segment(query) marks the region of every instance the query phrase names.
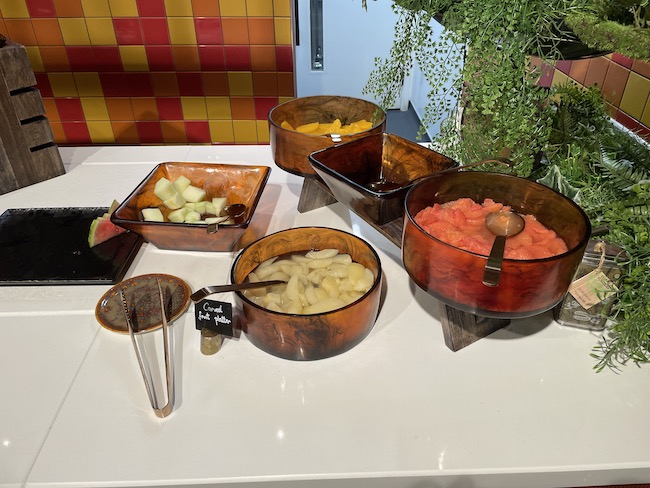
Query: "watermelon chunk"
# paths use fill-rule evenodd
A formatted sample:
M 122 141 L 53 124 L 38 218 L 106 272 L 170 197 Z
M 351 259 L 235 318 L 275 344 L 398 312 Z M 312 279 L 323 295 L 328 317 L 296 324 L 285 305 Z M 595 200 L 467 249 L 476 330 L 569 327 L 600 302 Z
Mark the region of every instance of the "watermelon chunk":
M 96 218 L 91 223 L 88 238 L 88 243 L 91 248 L 128 231 L 126 229 L 111 223 L 110 216 L 119 205 L 119 202 L 114 201 L 109 210 L 109 212 Z

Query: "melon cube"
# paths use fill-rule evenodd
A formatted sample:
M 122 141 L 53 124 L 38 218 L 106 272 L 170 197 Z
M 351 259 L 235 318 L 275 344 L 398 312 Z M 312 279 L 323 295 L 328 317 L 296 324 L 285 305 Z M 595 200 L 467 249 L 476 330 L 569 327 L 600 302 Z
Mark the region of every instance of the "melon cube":
M 214 213 L 215 215 L 219 215 L 227 203 L 227 198 L 225 197 L 216 197 L 212 198 L 212 203 L 214 207 Z
M 190 185 L 182 192 L 183 199 L 184 197 L 186 201 L 195 203 L 203 200 L 206 195 L 206 191 L 200 188 Z
M 198 221 L 201 220 L 201 216 L 198 212 L 194 211 L 190 211 L 186 213 L 184 220 L 185 223 L 193 223 Z
M 181 208 L 186 202 L 186 201 L 182 196 L 180 193 L 175 193 L 173 197 L 170 198 L 163 201 L 163 202 L 168 208 L 173 210 Z
M 177 192 L 170 181 L 166 177 L 162 177 L 156 181 L 154 188 L 154 194 L 163 201 L 167 200 L 173 197 Z
M 173 211 L 168 214 L 168 220 L 171 222 L 175 222 L 177 223 L 184 222 L 185 218 L 185 216 L 188 211 L 186 208 L 180 208 L 178 209 Z
M 205 201 L 198 201 L 200 202 L 196 202 L 194 208 L 195 211 L 202 215 L 206 213 L 206 206 L 207 202 Z
M 145 221 L 156 222 L 164 222 L 164 217 L 160 209 L 156 208 L 146 208 L 142 210 L 142 214 Z
M 177 192 L 182 193 L 187 187 L 191 185 L 191 181 L 186 177 L 187 176 L 181 175 L 172 183 Z

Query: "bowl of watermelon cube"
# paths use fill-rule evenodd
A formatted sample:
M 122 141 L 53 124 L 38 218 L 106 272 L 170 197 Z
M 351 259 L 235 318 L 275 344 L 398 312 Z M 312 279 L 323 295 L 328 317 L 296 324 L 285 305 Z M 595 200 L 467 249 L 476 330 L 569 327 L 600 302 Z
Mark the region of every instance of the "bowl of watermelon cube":
M 157 165 L 118 207 L 111 214 L 111 221 L 116 225 L 137 233 L 161 250 L 216 251 L 225 252 L 233 250 L 251 222 L 269 177 L 271 168 L 267 166 L 189 162 L 165 162 Z M 241 203 L 246 207 L 242 213 L 224 220 L 224 208 Z M 213 231 L 208 232 L 211 223 Z
M 352 141 L 370 134 L 381 134 L 386 128 L 386 113 L 377 105 L 369 101 L 352 97 L 323 95 L 296 98 L 280 104 L 269 111 L 268 118 L 271 150 L 276 165 L 287 172 L 301 176 L 314 176 L 315 172 L 310 164 L 309 157 L 311 153 L 339 144 Z
M 516 176 L 480 171 L 467 171 L 434 175 L 420 181 L 411 188 L 405 199 L 405 218 L 402 242 L 402 262 L 411 279 L 421 288 L 447 305 L 464 312 L 491 318 L 524 318 L 542 313 L 552 308 L 564 298 L 582 258 L 591 232 L 590 221 L 582 209 L 572 200 L 542 184 Z M 523 217 L 525 224 L 522 232 L 506 239 L 500 277 L 496 286 L 482 282 L 495 236 L 486 226 L 486 216 L 493 212 L 515 212 Z

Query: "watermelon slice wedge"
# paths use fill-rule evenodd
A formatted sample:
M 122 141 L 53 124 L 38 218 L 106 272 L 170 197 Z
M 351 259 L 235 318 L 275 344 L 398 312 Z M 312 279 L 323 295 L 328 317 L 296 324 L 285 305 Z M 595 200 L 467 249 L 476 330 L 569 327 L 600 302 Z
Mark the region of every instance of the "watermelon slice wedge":
M 111 215 L 119 205 L 119 202 L 113 201 L 112 205 L 107 213 L 94 219 L 91 223 L 89 231 L 88 240 L 89 247 L 94 247 L 106 241 L 124 233 L 128 230 L 112 223 L 110 219 Z

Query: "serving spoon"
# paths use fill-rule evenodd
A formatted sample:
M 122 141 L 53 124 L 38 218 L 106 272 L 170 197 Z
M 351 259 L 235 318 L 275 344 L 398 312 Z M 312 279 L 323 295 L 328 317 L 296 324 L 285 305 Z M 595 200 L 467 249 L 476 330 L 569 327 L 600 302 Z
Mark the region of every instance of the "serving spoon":
M 496 211 L 487 215 L 485 223 L 487 228 L 496 236 L 484 270 L 483 280 L 482 281 L 484 285 L 492 287 L 498 286 L 500 278 L 506 238 L 515 236 L 521 232 L 525 226 L 525 222 L 522 216 L 515 212 Z
M 207 227 L 207 233 L 212 234 L 217 232 L 219 224 L 224 222 L 230 219 L 236 219 L 242 216 L 247 211 L 247 206 L 240 203 L 225 206 L 221 211 L 219 217 L 218 221 L 209 223 Z
M 281 284 L 286 284 L 286 282 L 281 280 L 267 280 L 269 281 L 249 282 L 236 284 L 207 286 L 198 290 L 190 295 L 191 300 L 195 302 L 201 301 L 204 298 L 212 294 L 249 289 L 259 288 Z

